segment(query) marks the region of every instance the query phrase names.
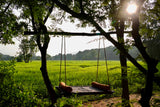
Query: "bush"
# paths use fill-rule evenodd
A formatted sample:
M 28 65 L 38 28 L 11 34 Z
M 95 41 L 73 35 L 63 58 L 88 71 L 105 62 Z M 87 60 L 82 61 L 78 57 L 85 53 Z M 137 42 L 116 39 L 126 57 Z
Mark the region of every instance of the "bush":
M 78 99 L 77 98 L 76 96 L 72 98 L 61 97 L 63 98 L 58 99 L 58 100 L 55 106 L 58 107 L 77 107 L 82 106 L 82 101 Z
M 0 61 L 0 97 L 1 95 L 0 100 L 0 106 L 2 107 L 6 106 L 4 107 L 15 106 L 32 106 L 37 105 L 38 101 L 36 98 L 36 97 L 33 92 L 28 92 L 23 90 L 23 86 L 21 85 L 15 84 L 14 81 L 13 76 L 14 78 L 14 73 L 16 72 L 15 69 L 15 61 L 13 60 L 11 61 Z

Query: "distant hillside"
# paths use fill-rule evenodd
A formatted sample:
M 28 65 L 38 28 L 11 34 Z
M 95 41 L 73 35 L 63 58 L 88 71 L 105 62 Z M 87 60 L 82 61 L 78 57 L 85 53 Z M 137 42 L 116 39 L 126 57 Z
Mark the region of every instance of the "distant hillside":
M 78 53 L 73 55 L 74 54 L 67 54 L 67 60 L 97 60 L 98 53 L 98 49 L 90 49 L 92 50 L 79 51 Z M 106 48 L 107 59 L 110 60 L 119 60 L 118 50 L 113 46 L 110 46 Z M 133 48 L 129 50 L 129 52 L 131 55 L 131 57 L 132 55 L 135 59 L 139 54 L 136 48 L 133 47 Z M 104 54 L 104 48 L 103 48 L 101 49 L 100 50 L 100 57 L 99 55 L 100 60 L 104 60 L 105 59 Z M 62 55 L 59 54 L 57 55 L 52 57 L 51 59 L 54 60 L 60 60 L 60 56 Z
M 14 58 L 13 56 L 5 55 L 1 53 L 0 54 L 0 60 L 10 60 Z
M 98 49 L 93 49 L 89 50 L 80 51 L 76 54 L 67 54 L 66 58 L 68 59 L 66 60 L 97 60 L 98 53 Z M 119 60 L 119 56 L 118 52 L 119 53 L 117 49 L 113 46 L 110 46 L 106 48 L 107 59 L 110 60 Z M 138 50 L 134 47 L 133 48 L 129 50 L 130 55 L 134 57 L 135 59 L 139 54 Z M 9 60 L 14 58 L 13 56 L 5 55 L 0 53 L 0 60 Z M 59 53 L 58 55 L 51 57 L 49 54 L 47 57 L 48 60 L 60 60 L 60 56 L 61 56 Z M 104 48 L 100 49 L 100 57 L 99 55 L 100 60 L 104 60 L 105 59 L 104 54 L 104 49 L 102 49 Z M 39 60 L 41 59 L 40 56 L 34 56 L 33 55 L 32 60 Z

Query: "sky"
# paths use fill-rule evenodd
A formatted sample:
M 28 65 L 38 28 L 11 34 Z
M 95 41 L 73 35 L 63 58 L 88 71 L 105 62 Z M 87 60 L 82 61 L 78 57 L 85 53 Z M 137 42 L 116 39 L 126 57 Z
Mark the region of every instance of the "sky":
M 87 43 L 98 38 L 97 36 L 95 37 L 79 36 L 74 37 L 76 36 L 73 37 L 70 37 L 66 38 L 66 53 L 69 53 L 74 54 L 80 51 L 84 51 L 85 50 L 98 48 L 98 41 L 93 42 L 89 43 Z M 47 52 L 49 55 L 53 56 L 59 54 L 61 50 L 61 37 L 54 37 L 50 35 L 51 38 Z M 0 53 L 13 56 L 18 56 L 19 48 L 19 44 L 20 42 L 18 40 L 14 39 L 15 43 L 14 45 L 4 45 L 0 44 Z M 62 29 L 63 31 L 70 32 L 85 32 L 90 33 L 92 28 L 90 27 L 82 28 L 78 28 L 75 24 L 68 22 L 64 22 L 60 25 L 57 25 L 57 27 Z M 106 47 L 112 45 L 109 41 L 108 42 L 106 39 L 105 44 Z M 40 54 L 39 50 L 36 54 L 36 55 L 40 55 Z M 49 20 L 47 23 L 47 25 L 51 24 Z M 101 47 L 103 47 L 102 45 L 101 43 Z
M 74 35 L 74 37 L 66 38 L 66 53 L 74 54 L 80 51 L 82 51 L 92 49 L 98 48 L 98 41 L 93 42 L 89 43 L 87 43 L 93 40 L 98 39 L 98 37 L 89 37 L 79 36 L 75 37 Z M 91 27 L 82 28 L 78 28 L 75 24 L 65 21 L 62 24 L 56 25 L 57 27 L 62 29 L 63 31 L 68 32 L 81 32 L 90 33 L 92 29 Z M 16 56 L 18 56 L 19 48 L 19 44 L 20 42 L 18 40 L 14 39 L 15 43 L 14 45 L 4 45 L 0 44 L 0 53 L 7 55 Z M 59 54 L 61 50 L 61 37 L 55 37 L 51 36 L 51 38 L 48 49 L 47 53 L 52 56 Z M 20 14 L 20 10 L 13 10 L 13 11 L 18 17 Z M 109 41 L 105 40 L 105 46 L 107 47 L 111 45 L 112 45 Z M 51 20 L 48 20 L 46 23 L 47 26 L 50 26 L 52 24 Z M 133 6 L 128 10 L 133 12 L 133 7 L 137 7 L 135 6 Z M 40 55 L 40 52 L 37 52 L 36 55 Z M 108 31 L 108 29 L 106 28 L 103 30 Z M 78 20 L 75 20 L 76 23 L 78 23 Z M 101 44 L 101 48 L 103 48 L 102 45 L 102 41 Z M 107 23 L 106 24 L 107 26 Z

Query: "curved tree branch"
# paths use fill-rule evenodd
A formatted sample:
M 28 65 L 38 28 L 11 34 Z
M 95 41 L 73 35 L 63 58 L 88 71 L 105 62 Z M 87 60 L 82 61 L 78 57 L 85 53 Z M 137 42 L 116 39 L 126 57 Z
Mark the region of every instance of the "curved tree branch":
M 156 60 L 151 58 L 146 51 L 146 48 L 145 48 L 141 39 L 141 35 L 139 33 L 139 23 L 140 25 L 139 20 L 140 7 L 139 5 L 138 12 L 135 14 L 134 15 L 132 18 L 133 22 L 132 27 L 133 32 L 132 30 L 132 36 L 135 42 L 135 45 L 141 54 L 144 59 L 147 63 L 148 64 L 151 62 L 149 61 L 154 61 L 152 62 L 157 63 L 159 62 L 157 61 Z M 157 72 L 157 70 L 153 71 L 156 72 Z
M 77 13 L 70 9 L 67 5 L 63 4 L 58 0 L 53 0 L 53 2 L 55 2 L 57 6 L 58 6 L 63 10 L 64 10 L 69 13 L 74 17 L 80 19 L 85 20 L 84 16 L 83 15 L 85 14 L 81 13 Z
M 28 3 L 31 16 L 31 19 L 33 27 L 34 32 L 38 33 L 37 32 L 36 24 L 34 20 L 35 20 L 34 17 L 33 8 L 32 10 L 32 5 L 29 3 L 31 2 Z
M 96 21 L 90 16 L 84 13 L 83 14 L 81 13 L 77 13 L 70 9 L 67 5 L 63 4 L 58 0 L 54 0 L 56 4 L 57 5 L 63 10 L 67 12 L 72 15 L 72 16 L 81 20 L 86 20 L 91 23 L 94 27 L 96 27 L 97 30 L 100 31 L 101 34 L 103 35 L 112 43 L 128 58 L 137 68 L 145 74 L 147 71 L 144 67 L 143 67 L 129 54 L 128 53 L 124 47 L 116 41 L 108 34 L 100 27 L 98 23 L 96 23 Z
M 52 12 L 54 7 L 54 2 L 53 2 L 51 7 L 50 7 L 48 12 L 43 22 L 45 23 L 43 24 L 45 24 L 48 18 Z

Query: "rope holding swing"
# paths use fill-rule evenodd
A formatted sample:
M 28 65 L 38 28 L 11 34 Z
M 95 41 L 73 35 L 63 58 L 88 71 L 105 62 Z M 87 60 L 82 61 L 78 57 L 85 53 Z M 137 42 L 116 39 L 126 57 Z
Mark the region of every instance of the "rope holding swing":
M 60 63 L 60 68 L 59 79 L 59 83 L 61 83 L 62 77 L 61 78 L 62 70 L 62 66 L 63 52 L 63 46 L 64 48 L 64 59 L 65 73 L 65 84 L 67 82 L 66 69 L 66 41 L 65 36 L 62 36 L 61 45 L 61 50 Z
M 65 82 L 67 85 L 67 81 L 66 70 L 66 39 L 64 35 L 64 58 L 65 70 Z
M 104 53 L 105 59 L 106 69 L 108 80 L 108 84 L 110 84 L 109 81 L 109 75 L 108 70 L 107 57 L 105 46 L 104 39 L 102 36 L 103 42 Z M 99 67 L 99 63 L 100 49 L 100 43 L 101 37 L 99 35 L 99 40 L 98 51 L 97 64 L 97 70 L 96 77 L 96 81 L 98 81 L 98 77 Z
M 110 85 L 109 78 L 108 68 L 107 57 L 105 46 L 104 39 L 103 37 L 103 40 L 104 52 L 105 59 L 106 69 L 108 80 L 108 85 Z
M 97 70 L 96 77 L 96 81 L 98 81 L 98 76 L 99 64 L 99 58 L 100 54 L 99 56 L 100 52 L 100 37 L 99 35 L 99 40 L 98 51 L 97 64 Z
M 61 68 L 62 64 L 62 58 L 63 46 L 63 37 L 62 35 L 61 46 L 61 50 L 60 63 L 60 67 L 59 80 L 59 84 L 61 81 L 61 70 L 62 66 Z

